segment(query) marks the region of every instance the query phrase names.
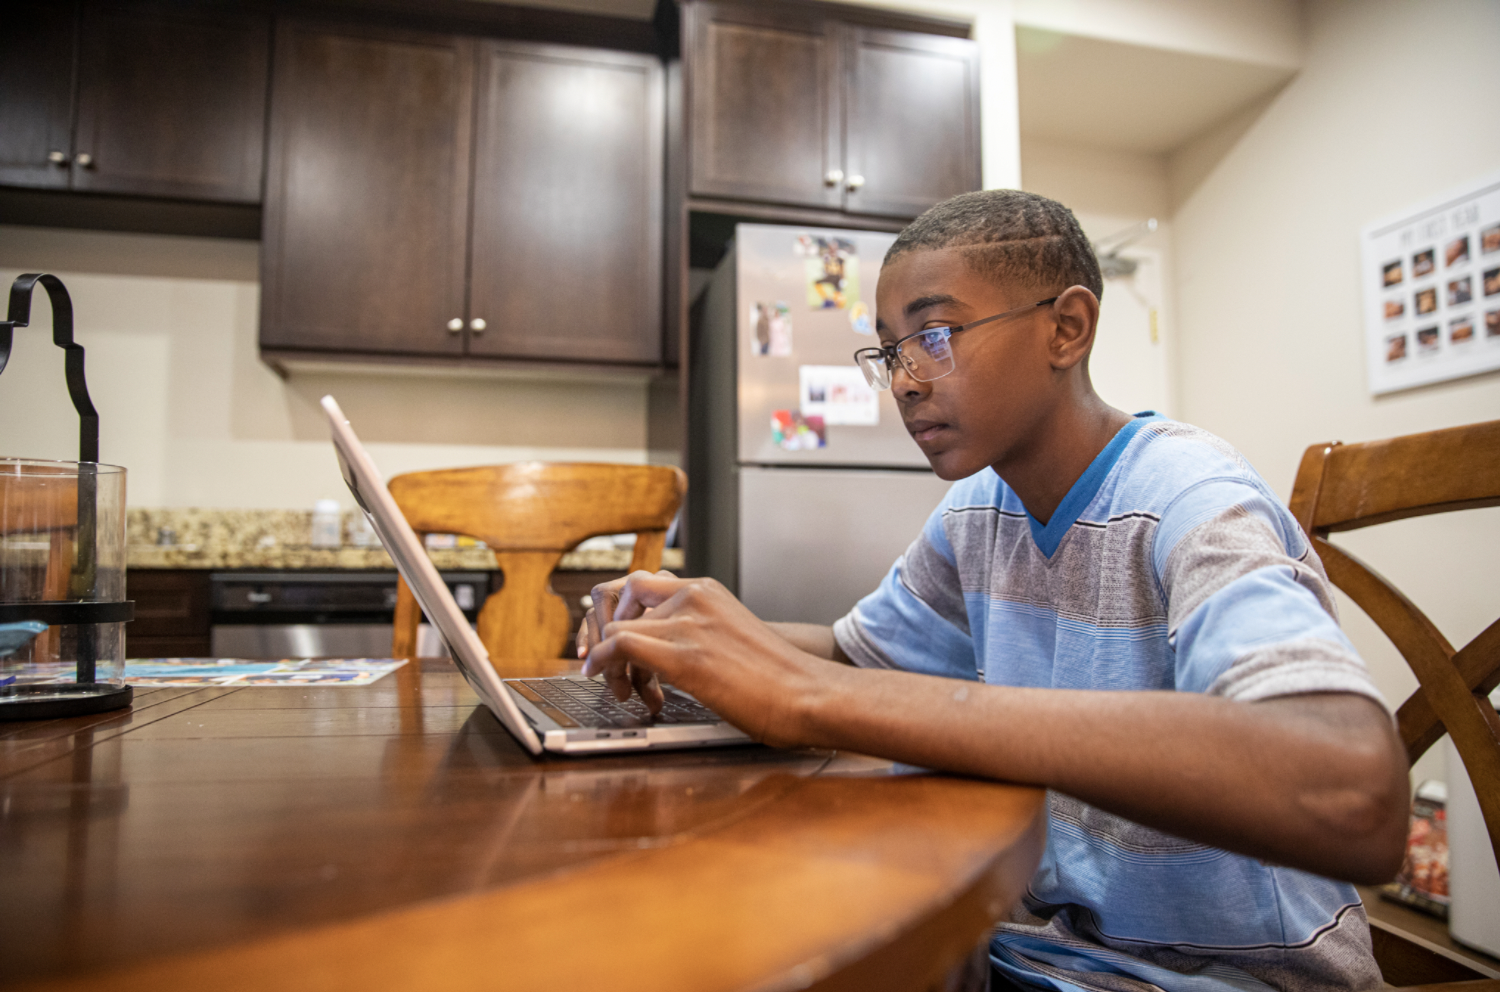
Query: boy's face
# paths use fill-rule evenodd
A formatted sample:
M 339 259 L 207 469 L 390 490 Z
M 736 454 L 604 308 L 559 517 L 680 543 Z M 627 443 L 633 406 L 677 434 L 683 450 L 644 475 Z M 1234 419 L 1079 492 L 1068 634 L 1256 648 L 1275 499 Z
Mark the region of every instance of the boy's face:
M 891 387 L 907 428 L 940 478 L 952 481 L 1009 461 L 1045 418 L 1056 397 L 1054 364 L 1048 346 L 1055 325 L 1050 305 L 958 333 L 950 339 L 955 368 L 944 377 L 925 382 L 915 380 L 897 365 Z M 1030 304 L 1051 294 L 988 279 L 972 271 L 959 248 L 908 253 L 880 271 L 877 292 L 877 331 L 884 346 L 923 329 L 963 324 Z

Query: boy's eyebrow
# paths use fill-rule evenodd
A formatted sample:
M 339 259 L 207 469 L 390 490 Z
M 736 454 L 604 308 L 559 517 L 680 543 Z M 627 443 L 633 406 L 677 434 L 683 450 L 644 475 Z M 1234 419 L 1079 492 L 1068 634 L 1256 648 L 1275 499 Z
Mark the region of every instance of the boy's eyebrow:
M 922 311 L 941 306 L 954 305 L 962 307 L 967 305 L 956 297 L 949 294 L 931 294 L 913 300 L 907 303 L 903 309 L 904 316 L 909 317 Z M 890 330 L 888 325 L 877 316 L 876 323 L 877 332 Z
M 907 303 L 903 309 L 903 314 L 908 317 L 912 316 L 922 311 L 936 307 L 948 305 L 965 305 L 958 298 L 948 294 L 934 294 L 917 298 Z

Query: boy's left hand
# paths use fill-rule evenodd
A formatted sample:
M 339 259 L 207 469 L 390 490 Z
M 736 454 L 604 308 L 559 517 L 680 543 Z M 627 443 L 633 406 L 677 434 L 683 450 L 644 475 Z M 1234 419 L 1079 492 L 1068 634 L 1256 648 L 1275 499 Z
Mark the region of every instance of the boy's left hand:
M 586 659 L 593 648 L 603 640 L 603 629 L 614 618 L 622 593 L 629 576 L 594 586 L 590 595 L 591 604 L 576 635 L 576 646 L 579 660 Z M 664 704 L 664 696 L 656 675 L 647 669 L 627 664 L 623 666 L 615 666 L 605 672 L 605 681 L 618 701 L 624 702 L 630 698 L 632 691 L 636 691 L 652 714 L 658 713 Z M 656 575 L 671 576 L 670 572 L 660 571 Z M 647 575 L 653 574 L 642 571 L 634 574 Z
M 612 685 L 629 684 L 629 672 L 646 671 L 676 685 L 757 740 L 772 744 L 795 743 L 800 730 L 795 706 L 818 682 L 805 656 L 742 605 L 722 584 L 710 579 L 680 579 L 668 573 L 637 572 L 623 580 L 609 621 L 602 625 L 603 640 L 592 646 L 584 667 L 584 675 L 603 674 Z M 835 666 L 816 665 L 824 676 L 833 676 Z

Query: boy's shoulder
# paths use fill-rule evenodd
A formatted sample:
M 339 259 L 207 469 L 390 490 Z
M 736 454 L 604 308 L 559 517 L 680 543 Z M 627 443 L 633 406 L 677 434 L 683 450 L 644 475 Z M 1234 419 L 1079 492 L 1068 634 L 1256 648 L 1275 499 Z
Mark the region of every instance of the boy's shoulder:
M 1274 499 L 1274 494 L 1248 461 L 1229 442 L 1201 428 L 1153 414 L 1141 414 L 1133 426 L 1133 434 L 1097 478 L 1098 487 L 1079 519 L 1092 521 L 1095 516 L 1132 512 L 1161 513 L 1186 491 L 1207 482 L 1222 481 L 1246 486 Z M 988 468 L 952 484 L 941 508 L 944 512 L 988 508 L 1009 515 L 1026 516 L 1025 506 L 993 470 Z M 1079 484 L 1086 484 L 1088 472 Z
M 1114 519 L 1123 513 L 1140 512 L 1154 519 L 1155 562 L 1158 568 L 1185 537 L 1206 525 L 1216 527 L 1251 517 L 1268 527 L 1284 551 L 1295 558 L 1307 549 L 1300 527 L 1276 493 L 1242 454 L 1225 440 L 1201 428 L 1163 418 L 1147 423 L 1119 465 L 1108 493 L 1101 492 L 1090 511 Z
M 1272 495 L 1266 483 L 1240 452 L 1225 440 L 1199 427 L 1162 417 L 1147 418 L 1119 459 L 1101 493 L 1114 506 L 1136 503 L 1138 509 L 1162 512 L 1189 490 L 1212 481 L 1248 486 L 1263 495 Z

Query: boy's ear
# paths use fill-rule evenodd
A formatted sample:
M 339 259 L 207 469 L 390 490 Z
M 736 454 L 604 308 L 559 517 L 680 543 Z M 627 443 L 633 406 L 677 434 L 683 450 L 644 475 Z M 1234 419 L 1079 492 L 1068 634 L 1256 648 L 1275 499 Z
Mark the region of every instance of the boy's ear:
M 1055 327 L 1049 343 L 1051 365 L 1055 370 L 1062 371 L 1073 368 L 1086 359 L 1092 348 L 1099 312 L 1099 301 L 1088 288 L 1076 285 L 1064 291 L 1052 305 Z

